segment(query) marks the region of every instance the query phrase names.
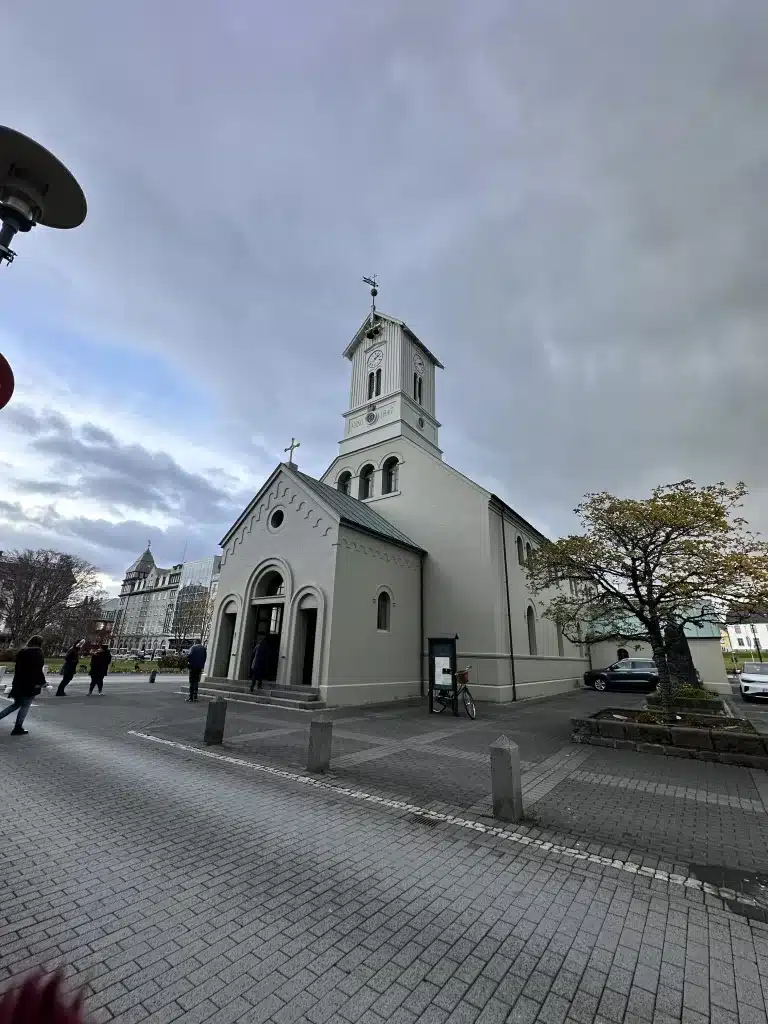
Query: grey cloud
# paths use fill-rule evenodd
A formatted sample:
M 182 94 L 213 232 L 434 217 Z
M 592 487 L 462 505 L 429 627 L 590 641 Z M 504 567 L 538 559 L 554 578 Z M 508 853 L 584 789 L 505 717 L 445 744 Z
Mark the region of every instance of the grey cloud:
M 55 494 L 95 499 L 121 508 L 163 513 L 183 520 L 217 527 L 232 520 L 248 496 L 241 491 L 225 490 L 213 484 L 208 478 L 183 468 L 166 452 L 153 452 L 138 444 L 123 444 L 108 431 L 89 424 L 75 430 L 63 417 L 52 418 L 47 412 L 37 413 L 29 407 L 19 406 L 15 408 L 14 426 L 22 428 L 27 436 L 30 451 L 49 458 L 51 481 L 45 482 L 36 490 L 36 482 L 22 479 L 16 484 L 19 489 L 28 493 Z
M 76 554 L 87 559 L 116 581 L 121 579 L 128 565 L 146 546 L 148 540 L 152 540 L 152 549 L 158 564 L 169 566 L 178 562 L 186 550 L 186 558 L 193 559 L 210 555 L 217 550 L 206 529 L 190 525 L 179 525 L 166 529 L 148 528 L 146 524 L 133 520 L 125 520 L 115 523 L 104 520 L 85 517 L 60 517 L 48 510 L 35 510 L 26 512 L 16 503 L 0 502 L 0 533 L 4 549 L 48 546 Z
M 19 305 L 41 290 L 71 331 L 160 354 L 205 389 L 210 427 L 242 454 L 256 431 L 276 453 L 298 435 L 302 468 L 321 473 L 335 453 L 347 399 L 347 366 L 339 356 L 366 309 L 361 274 L 381 274 L 380 306 L 406 320 L 443 361 L 437 409 L 447 461 L 493 488 L 550 533 L 571 527 L 570 511 L 584 491 L 606 488 L 634 493 L 682 477 L 762 480 L 768 416 L 768 266 L 764 258 L 768 206 L 765 202 L 768 7 L 759 0 L 656 0 L 630 5 L 608 0 L 486 0 L 362 5 L 339 0 L 290 8 L 201 0 L 183 27 L 171 7 L 140 0 L 125 7 L 72 0 L 60 12 L 43 0 L 27 0 L 7 26 L 6 74 L 26 82 L 6 116 L 67 158 L 86 185 L 91 209 L 82 230 L 24 239 L 29 281 L 17 274 Z M 226 483 L 191 473 L 141 449 L 117 446 L 95 426 L 85 434 L 17 412 L 15 421 L 64 478 L 83 457 L 82 491 L 211 522 L 241 500 Z M 768 529 L 768 494 L 756 488 L 747 511 L 756 524 Z

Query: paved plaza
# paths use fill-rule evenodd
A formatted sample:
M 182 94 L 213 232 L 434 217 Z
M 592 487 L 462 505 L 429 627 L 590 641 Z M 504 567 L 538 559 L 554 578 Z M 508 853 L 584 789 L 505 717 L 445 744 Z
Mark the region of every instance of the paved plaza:
M 141 678 L 109 680 L 102 698 L 75 680 L 66 699 L 41 698 L 29 717 L 30 736 L 15 738 L 0 730 L 0 759 L 6 810 L 0 828 L 0 986 L 34 966 L 64 964 L 73 985 L 86 984 L 93 1022 L 229 1024 L 236 1022 L 493 1022 L 766 1022 L 768 935 L 761 889 L 768 870 L 768 795 L 763 777 L 746 769 L 569 745 L 569 717 L 606 703 L 608 696 L 584 693 L 514 708 L 480 706 L 477 721 L 425 715 L 423 706 L 335 712 L 332 771 L 317 781 L 303 772 L 308 714 L 230 703 L 225 746 L 207 749 L 201 743 L 206 704 L 184 705 L 178 679 L 150 686 Z M 520 744 L 527 822 L 501 830 L 489 816 L 488 744 L 502 732 Z

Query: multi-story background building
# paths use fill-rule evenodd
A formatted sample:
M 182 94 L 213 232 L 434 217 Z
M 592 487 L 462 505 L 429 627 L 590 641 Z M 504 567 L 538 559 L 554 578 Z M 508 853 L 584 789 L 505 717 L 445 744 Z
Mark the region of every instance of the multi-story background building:
M 128 568 L 122 584 L 112 639 L 112 651 L 118 655 L 150 657 L 171 650 L 181 651 L 199 639 L 207 639 L 213 594 L 217 584 L 221 558 L 214 556 L 165 568 L 157 566 L 149 548 Z
M 764 652 L 768 658 L 768 613 L 743 617 L 736 621 L 730 621 L 726 624 L 728 643 L 726 649 L 744 654 L 750 651 L 758 658 Z

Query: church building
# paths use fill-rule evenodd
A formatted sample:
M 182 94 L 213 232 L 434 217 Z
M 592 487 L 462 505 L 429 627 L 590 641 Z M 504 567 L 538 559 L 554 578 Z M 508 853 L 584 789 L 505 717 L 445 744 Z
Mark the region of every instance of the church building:
M 292 459 L 278 466 L 222 540 L 223 549 L 207 671 L 215 680 L 247 680 L 254 643 L 271 632 L 279 652 L 269 689 L 307 687 L 330 706 L 357 705 L 420 695 L 428 688 L 427 638 L 457 637 L 458 665 L 471 665 L 470 686 L 476 699 L 503 702 L 564 691 L 577 686 L 589 665 L 587 651 L 565 639 L 528 589 L 525 566 L 529 552 L 546 539 L 501 499 L 446 464 L 440 447 L 436 403 L 436 376 L 442 364 L 403 321 L 372 310 L 343 352 L 351 367 L 350 398 L 338 454 L 320 480 L 300 472 Z

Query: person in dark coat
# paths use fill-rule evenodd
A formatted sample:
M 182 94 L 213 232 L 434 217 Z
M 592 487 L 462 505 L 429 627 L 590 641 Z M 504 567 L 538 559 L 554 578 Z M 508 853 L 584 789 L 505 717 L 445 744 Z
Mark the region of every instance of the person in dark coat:
M 23 724 L 33 700 L 42 690 L 46 684 L 43 670 L 44 666 L 44 658 L 42 650 L 42 638 L 34 635 L 25 647 L 17 653 L 13 680 L 10 692 L 12 703 L 0 713 L 0 719 L 17 712 L 16 723 L 10 735 L 26 735 L 28 730 L 23 729 Z
M 279 648 L 279 634 L 267 634 L 256 647 L 251 662 L 251 677 L 250 692 L 253 693 L 255 685 L 260 689 L 265 678 L 274 678 Z
M 203 645 L 202 640 L 198 640 L 190 649 L 188 655 L 189 681 L 189 695 L 187 699 L 188 702 L 194 702 L 198 700 L 198 688 L 202 673 L 207 657 L 207 648 Z
M 85 640 L 80 640 L 67 651 L 62 668 L 62 678 L 56 692 L 56 696 L 65 696 L 66 686 L 70 683 L 76 672 L 81 650 Z
M 103 691 L 103 683 L 112 659 L 111 653 L 107 645 L 102 645 L 100 649 L 91 656 L 90 673 L 91 683 L 88 692 L 90 696 L 96 686 L 100 695 Z

